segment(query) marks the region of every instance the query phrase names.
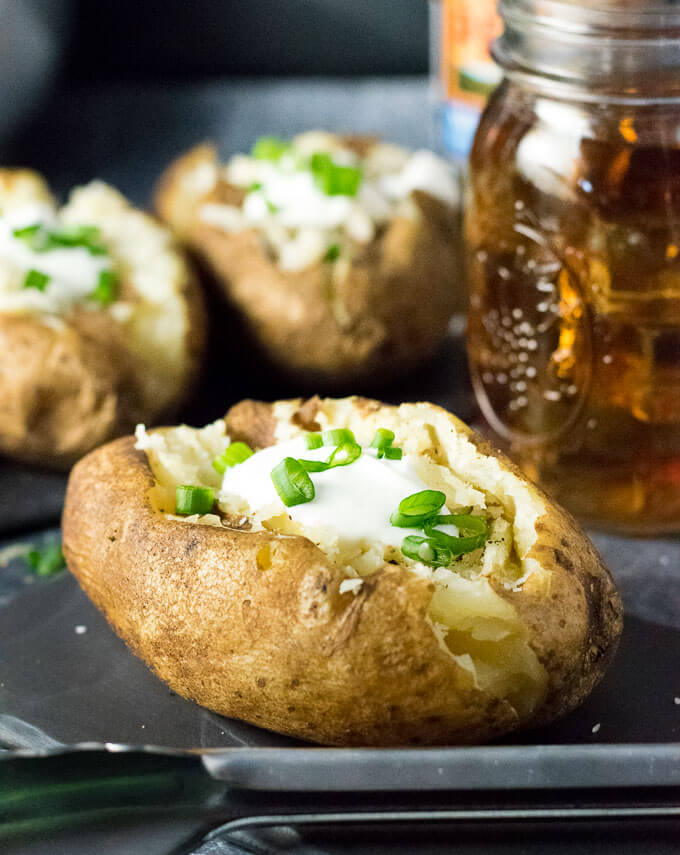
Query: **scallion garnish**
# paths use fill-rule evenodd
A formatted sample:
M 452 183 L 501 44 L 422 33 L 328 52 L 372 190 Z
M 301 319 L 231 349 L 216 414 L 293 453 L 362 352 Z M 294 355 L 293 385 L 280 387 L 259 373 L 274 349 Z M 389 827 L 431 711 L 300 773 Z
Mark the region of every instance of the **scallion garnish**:
M 396 447 L 390 446 L 383 449 L 378 452 L 378 457 L 383 456 L 387 459 L 398 460 L 402 459 L 403 455 L 403 449 Z
M 45 289 L 50 280 L 50 276 L 34 269 L 29 270 L 24 279 L 23 286 L 25 288 L 35 288 L 41 291 L 45 291 Z
M 333 429 L 322 432 L 323 445 L 336 446 L 348 443 L 356 444 L 356 440 L 352 431 L 348 429 Z
M 179 515 L 207 514 L 212 510 L 214 502 L 214 492 L 212 488 L 188 485 L 181 485 L 176 488 L 176 502 L 175 513 Z
M 227 469 L 243 462 L 254 454 L 252 450 L 245 442 L 237 441 L 230 444 L 221 455 L 215 458 L 212 462 L 213 468 L 220 474 L 224 474 Z
M 483 547 L 488 537 L 488 528 L 485 520 L 478 517 L 472 517 L 461 515 L 445 515 L 443 519 L 447 522 L 452 522 L 455 518 L 464 522 L 456 523 L 461 531 L 471 531 L 471 535 L 455 537 L 447 534 L 434 528 L 434 525 L 443 523 L 429 523 L 424 526 L 425 534 L 443 548 L 447 548 L 453 555 L 462 555 Z M 452 516 L 452 521 L 446 518 Z M 474 523 L 469 522 L 472 519 Z
M 256 140 L 252 148 L 251 153 L 254 158 L 261 160 L 265 160 L 278 161 L 284 153 L 288 151 L 291 147 L 290 142 L 273 136 L 263 136 Z
M 435 490 L 422 490 L 405 498 L 400 503 L 398 509 L 401 514 L 412 517 L 418 517 L 429 516 L 438 512 L 441 507 L 445 504 L 446 497 L 443 492 Z
M 372 448 L 380 449 L 384 449 L 392 445 L 395 437 L 394 432 L 388 429 L 378 428 L 370 444 Z
M 350 441 L 337 446 L 330 456 L 328 463 L 329 468 L 348 465 L 360 457 L 362 452 L 361 446 L 354 441 Z
M 262 187 L 263 186 L 261 182 L 254 182 L 248 187 L 248 192 L 254 192 L 259 191 Z
M 307 449 L 312 450 L 323 446 L 323 441 L 321 433 L 315 432 L 305 433 L 305 441 Z
M 328 153 L 319 152 L 312 155 L 310 162 L 310 166 L 316 185 L 327 195 L 337 195 L 356 196 L 362 179 L 362 170 L 349 166 L 344 166 L 334 163 L 331 157 Z
M 65 568 L 66 564 L 60 544 L 47 544 L 38 549 L 32 549 L 26 555 L 26 560 L 31 570 L 39 576 L 48 576 L 59 572 Z
M 276 214 L 279 210 L 278 206 L 277 206 L 272 202 L 270 200 L 266 200 L 267 210 L 268 208 L 269 213 L 274 214 Z
M 443 567 L 448 566 L 452 563 L 453 554 L 445 545 L 437 542 L 434 538 L 415 535 L 409 535 L 403 539 L 401 546 L 402 553 L 407 557 L 424 564 L 434 567 Z
M 326 262 L 334 262 L 339 258 L 341 250 L 339 244 L 333 244 L 328 247 L 323 260 Z
M 13 230 L 13 236 L 25 242 L 32 251 L 39 253 L 61 248 L 83 248 L 93 255 L 107 255 L 107 248 L 98 242 L 99 230 L 96 226 L 68 226 L 58 229 L 51 229 L 42 224 L 34 224 Z
M 102 270 L 99 275 L 97 285 L 90 295 L 90 299 L 100 303 L 104 306 L 108 306 L 116 300 L 119 294 L 120 286 L 118 275 L 113 270 Z
M 271 471 L 271 478 L 278 494 L 287 507 L 312 501 L 316 495 L 313 483 L 303 465 L 297 460 L 291 457 L 286 457 Z

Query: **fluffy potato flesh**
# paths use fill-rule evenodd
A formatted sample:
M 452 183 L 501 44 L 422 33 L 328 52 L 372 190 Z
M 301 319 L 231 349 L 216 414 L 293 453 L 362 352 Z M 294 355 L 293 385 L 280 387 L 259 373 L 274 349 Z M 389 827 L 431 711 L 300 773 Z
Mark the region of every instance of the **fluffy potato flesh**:
M 552 586 L 556 570 L 536 558 L 541 519 L 546 515 L 546 498 L 523 479 L 504 460 L 481 450 L 461 423 L 432 405 L 382 406 L 357 399 L 316 401 L 313 414 L 305 425 L 300 416 L 301 401 L 280 402 L 271 407 L 268 445 L 294 438 L 309 429 L 350 428 L 361 445 L 368 446 L 377 428 L 388 428 L 395 433 L 395 442 L 417 465 L 418 472 L 427 487 L 445 492 L 448 509 L 467 507 L 488 520 L 490 534 L 485 547 L 462 557 L 449 567 L 435 569 L 397 554 L 400 565 L 430 586 L 429 602 L 422 621 L 459 674 L 464 672 L 476 690 L 506 706 L 505 715 L 516 724 L 541 718 L 541 709 L 555 690 L 550 672 L 556 654 L 546 658 L 524 609 L 516 607 L 523 596 L 551 609 L 551 598 L 562 586 Z M 149 495 L 156 512 L 191 525 L 238 526 L 253 534 L 260 530 L 309 539 L 326 555 L 339 574 L 346 596 L 360 597 L 365 581 L 380 573 L 388 562 L 396 563 L 394 550 L 378 542 L 347 543 L 330 528 L 307 530 L 284 513 L 259 514 L 253 509 L 221 502 L 212 514 L 182 518 L 172 514 L 176 487 L 181 484 L 205 485 L 219 491 L 221 478 L 210 465 L 229 443 L 229 418 L 199 430 L 184 426 L 151 433 L 138 429 L 137 447 L 147 453 L 155 481 Z M 272 564 L 270 543 L 256 559 L 263 570 Z M 238 429 L 238 418 L 231 439 L 246 435 L 252 442 L 258 432 Z M 571 680 L 583 678 L 574 674 L 584 663 L 573 660 Z M 566 693 L 559 703 L 566 709 L 573 704 Z M 578 623 L 583 619 L 583 603 L 572 619 Z M 619 615 L 610 629 L 617 636 Z M 580 625 L 575 635 L 587 633 L 587 628 Z M 617 603 L 612 588 L 610 603 Z

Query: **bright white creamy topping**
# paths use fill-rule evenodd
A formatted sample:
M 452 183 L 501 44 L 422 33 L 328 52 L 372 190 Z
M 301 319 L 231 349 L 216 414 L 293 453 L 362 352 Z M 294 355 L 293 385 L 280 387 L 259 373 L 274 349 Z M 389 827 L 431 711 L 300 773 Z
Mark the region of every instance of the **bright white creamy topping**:
M 60 247 L 42 251 L 31 249 L 30 242 L 14 235 L 15 230 L 38 225 L 57 230 L 63 228 L 52 205 L 42 202 L 20 204 L 9 209 L 0 217 L 0 311 L 34 311 L 52 314 L 64 314 L 71 310 L 75 304 L 87 300 L 95 290 L 102 272 L 111 270 L 111 260 L 108 254 L 95 255 L 83 247 Z M 25 287 L 28 271 L 35 271 L 49 278 L 42 290 L 35 287 Z
M 225 473 L 219 500 L 220 505 L 239 512 L 270 516 L 284 513 L 307 529 L 330 529 L 346 542 L 376 542 L 399 548 L 405 536 L 412 534 L 423 535 L 422 529 L 394 527 L 389 523 L 390 517 L 405 497 L 429 488 L 417 474 L 408 455 L 399 460 L 377 459 L 376 449 L 363 448 L 361 456 L 352 463 L 325 471 L 309 473 L 315 488 L 315 497 L 312 501 L 286 508 L 278 494 L 271 479 L 272 469 L 286 457 L 326 461 L 334 448 L 327 446 L 310 451 L 301 437 L 259 450 L 244 462 L 229 469 Z M 456 537 L 459 532 L 455 526 L 447 525 L 438 528 Z
M 459 190 L 451 169 L 445 161 L 428 151 L 410 151 L 390 144 L 376 143 L 363 158 L 344 146 L 341 137 L 318 132 L 297 136 L 278 160 L 235 155 L 223 170 L 227 181 L 247 191 L 242 207 L 210 203 L 203 206 L 199 215 L 205 222 L 231 233 L 253 227 L 258 231 L 283 270 L 299 270 L 324 260 L 333 261 L 340 255 L 351 256 L 374 238 L 378 229 L 396 216 L 412 217 L 416 215 L 409 196 L 418 189 L 453 207 L 459 206 Z M 327 154 L 335 165 L 360 171 L 359 185 L 345 192 L 328 193 L 312 166 L 313 157 Z

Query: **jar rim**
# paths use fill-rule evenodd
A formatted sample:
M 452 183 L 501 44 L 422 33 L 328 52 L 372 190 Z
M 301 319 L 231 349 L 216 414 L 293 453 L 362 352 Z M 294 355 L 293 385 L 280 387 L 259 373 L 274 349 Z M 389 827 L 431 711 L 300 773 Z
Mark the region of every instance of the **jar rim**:
M 650 99 L 666 100 L 680 96 L 680 4 L 675 0 L 640 0 L 633 6 L 624 0 L 597 0 L 587 3 L 576 0 L 500 0 L 499 9 L 505 29 L 492 46 L 492 57 L 509 75 L 546 81 L 566 87 L 620 96 L 617 100 L 646 101 Z

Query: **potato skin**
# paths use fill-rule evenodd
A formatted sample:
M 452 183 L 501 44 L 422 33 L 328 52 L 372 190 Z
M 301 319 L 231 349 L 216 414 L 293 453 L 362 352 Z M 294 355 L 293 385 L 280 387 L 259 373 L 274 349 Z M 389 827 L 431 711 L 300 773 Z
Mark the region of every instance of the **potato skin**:
M 307 740 L 339 746 L 479 743 L 564 713 L 581 701 L 603 674 L 621 632 L 621 605 L 609 575 L 591 546 L 559 508 L 542 517 L 536 549 L 557 580 L 549 607 L 538 595 L 503 592 L 515 602 L 530 632 L 530 643 L 550 672 L 546 704 L 533 717 L 522 720 L 509 703 L 474 687 L 473 677 L 441 649 L 425 617 L 433 586 L 401 566 L 388 564 L 364 580 L 360 593 L 338 593 L 345 573 L 306 538 L 191 524 L 167 518 L 149 501 L 154 479 L 145 452 L 134 449 L 134 438 L 126 437 L 96 450 L 76 465 L 69 482 L 63 519 L 63 548 L 70 570 L 119 635 L 175 692 L 219 713 Z M 243 402 L 226 417 L 246 439 L 249 413 L 255 435 L 266 436 L 267 405 Z M 569 542 L 558 555 L 552 543 L 560 536 Z M 382 406 L 357 398 L 357 406 Z M 456 430 L 467 429 L 449 415 Z
M 132 360 L 109 319 L 96 314 L 84 319 L 75 319 L 58 327 L 44 325 L 34 318 L 22 315 L 0 314 L 0 450 L 22 461 L 66 467 L 93 448 L 119 434 L 131 430 L 145 411 Z
M 240 204 L 243 192 L 221 179 L 212 192 L 193 194 L 187 190 L 187 176 L 201 164 L 217 168 L 216 152 L 209 144 L 196 147 L 170 165 L 161 178 L 156 193 L 156 207 L 160 215 L 213 272 L 226 299 L 245 324 L 255 345 L 274 365 L 307 384 L 343 384 L 391 379 L 418 365 L 434 353 L 445 337 L 450 316 L 465 304 L 455 238 L 459 225 L 459 213 L 422 191 L 412 194 L 420 215 L 415 220 L 396 216 L 351 264 L 345 275 L 335 278 L 332 265 L 320 263 L 298 272 L 283 271 L 267 254 L 254 229 L 231 234 L 201 221 L 197 213 L 205 202 Z

